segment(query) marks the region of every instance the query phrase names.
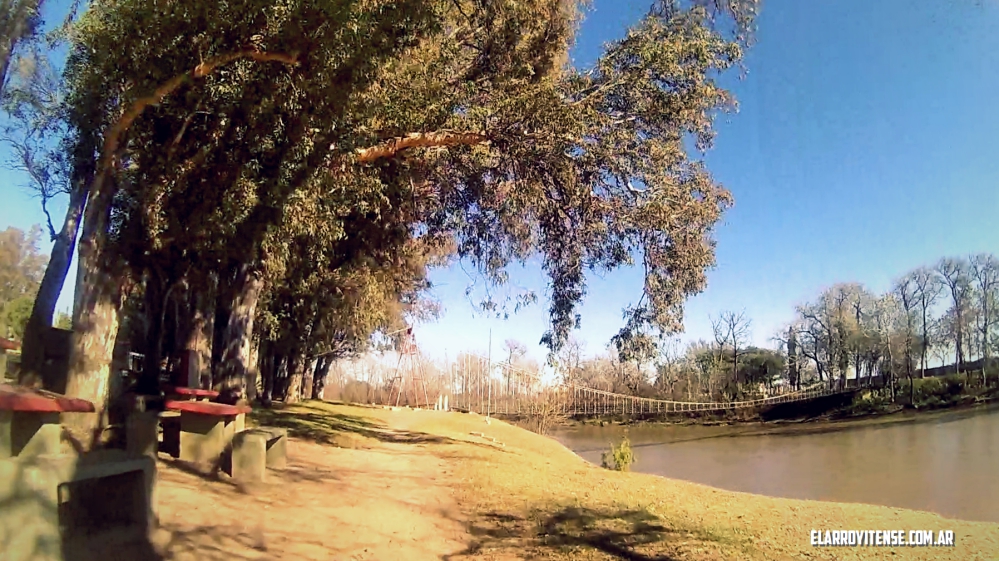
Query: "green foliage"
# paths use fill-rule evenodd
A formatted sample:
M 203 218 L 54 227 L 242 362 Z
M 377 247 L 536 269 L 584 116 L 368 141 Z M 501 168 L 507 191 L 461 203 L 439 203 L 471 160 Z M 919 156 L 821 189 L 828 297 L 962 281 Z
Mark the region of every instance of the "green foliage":
M 636 460 L 630 444 L 630 440 L 625 436 L 621 443 L 617 445 L 611 445 L 610 450 L 602 454 L 602 467 L 618 471 L 630 471 L 632 465 Z
M 61 329 L 68 330 L 72 330 L 72 319 L 71 315 L 65 312 L 58 312 L 54 323 L 54 327 Z
M 46 262 L 45 256 L 40 253 L 39 248 L 42 232 L 40 226 L 34 226 L 27 233 L 17 228 L 9 227 L 0 232 L 0 336 L 12 336 L 19 340 L 22 339 L 27 321 L 30 316 L 34 299 L 43 275 Z
M 640 258 L 647 274 L 642 299 L 628 313 L 619 342 L 637 356 L 646 352 L 653 333 L 680 330 L 683 300 L 703 289 L 714 255 L 712 228 L 732 199 L 685 150 L 689 138 L 702 150 L 711 146 L 714 115 L 735 105 L 715 79 L 741 57 L 740 45 L 717 32 L 711 12 L 700 7 L 651 13 L 585 73 L 565 66 L 577 18 L 576 3 L 562 0 L 318 3 L 295 0 L 212 3 L 96 0 L 75 26 L 66 76 L 70 91 L 67 108 L 77 154 L 89 154 L 125 107 L 201 63 L 248 49 L 295 58 L 297 65 L 243 59 L 223 65 L 202 77 L 187 76 L 176 90 L 141 115 L 130 128 L 112 211 L 111 238 L 135 276 L 182 277 L 192 266 L 223 270 L 250 262 L 264 272 L 269 293 L 262 313 L 272 339 L 314 339 L 312 333 L 352 331 L 354 340 L 405 315 L 377 303 L 343 326 L 342 310 L 369 299 L 365 288 L 345 297 L 344 284 L 367 287 L 411 313 L 426 285 L 423 260 L 416 269 L 387 257 L 410 251 L 454 252 L 472 262 L 494 284 L 504 283 L 507 265 L 538 255 L 551 279 L 551 327 L 543 342 L 556 351 L 579 320 L 575 310 L 585 291 L 584 270 L 618 268 Z M 395 151 L 387 140 L 416 133 L 436 135 L 421 148 Z M 357 151 L 381 147 L 385 157 L 362 161 Z M 77 177 L 95 162 L 85 158 L 73 162 Z
M 23 340 L 24 331 L 31 314 L 34 298 L 31 296 L 22 296 L 10 301 L 3 303 L 0 309 L 0 336 L 11 337 L 19 341 Z

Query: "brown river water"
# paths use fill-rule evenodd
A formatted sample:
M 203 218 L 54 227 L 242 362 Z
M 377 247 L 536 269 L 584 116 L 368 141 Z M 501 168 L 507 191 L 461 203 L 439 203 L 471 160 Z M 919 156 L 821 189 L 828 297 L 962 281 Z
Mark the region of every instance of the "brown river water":
M 632 470 L 696 482 L 724 489 L 781 497 L 876 504 L 936 512 L 945 517 L 999 523 L 999 408 L 991 409 L 893 415 L 876 419 L 838 423 L 803 423 L 782 425 L 690 426 L 643 424 L 627 426 L 579 426 L 562 429 L 554 437 L 588 461 L 600 464 L 601 453 L 627 433 L 637 458 Z

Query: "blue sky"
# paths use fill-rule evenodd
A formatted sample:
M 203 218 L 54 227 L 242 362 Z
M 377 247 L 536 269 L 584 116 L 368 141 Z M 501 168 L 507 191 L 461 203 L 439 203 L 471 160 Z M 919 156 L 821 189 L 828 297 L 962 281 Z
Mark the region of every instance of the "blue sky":
M 794 306 L 812 298 L 825 287 L 838 281 L 860 281 L 876 292 L 886 290 L 894 276 L 943 256 L 999 250 L 999 84 L 999 5 L 988 1 L 913 2 L 906 0 L 800 2 L 795 0 L 766 0 L 759 19 L 758 41 L 744 59 L 749 74 L 741 81 L 734 74 L 725 81 L 739 99 L 740 111 L 719 120 L 716 147 L 704 156 L 712 173 L 733 192 L 736 202 L 718 229 L 718 267 L 709 273 L 709 288 L 687 304 L 685 340 L 710 337 L 710 315 L 744 308 L 753 321 L 753 342 L 763 345 L 793 314 Z M 546 350 L 537 344 L 547 325 L 546 300 L 504 321 L 483 317 L 463 294 L 470 280 L 460 268 L 432 274 L 445 314 L 436 322 L 418 326 L 414 332 L 424 353 L 439 359 L 463 351 L 487 352 L 491 329 L 493 357 L 502 355 L 502 341 L 512 338 L 526 344 L 532 356 L 542 361 Z M 600 352 L 621 324 L 621 309 L 638 298 L 642 280 L 637 270 L 624 270 L 590 281 L 577 335 L 591 353 Z M 604 43 L 618 38 L 643 15 L 649 0 L 595 0 L 581 28 L 572 60 L 585 67 L 598 56 Z M 0 224 L 25 228 L 44 219 L 39 206 L 18 187 L 24 179 L 0 170 Z M 545 294 L 546 279 L 535 264 L 512 272 L 513 284 Z M 72 295 L 64 293 L 61 307 L 68 308 Z

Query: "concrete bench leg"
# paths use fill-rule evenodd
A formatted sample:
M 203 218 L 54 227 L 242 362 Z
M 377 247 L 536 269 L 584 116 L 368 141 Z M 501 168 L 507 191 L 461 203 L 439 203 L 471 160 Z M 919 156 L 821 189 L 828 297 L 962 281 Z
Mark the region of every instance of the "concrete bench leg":
M 19 456 L 34 456 L 58 453 L 60 451 L 62 430 L 59 413 L 18 412 L 4 410 L 0 410 L 0 458 L 7 458 Z
M 265 469 L 267 461 L 266 436 L 249 431 L 243 431 L 235 434 L 232 441 L 230 474 L 235 480 L 245 482 L 265 480 Z
M 266 459 L 267 467 L 273 469 L 284 469 L 287 464 L 287 436 L 285 432 L 272 439 L 267 442 Z
M 126 421 L 126 446 L 128 453 L 132 456 L 151 456 L 154 460 L 157 456 L 158 446 L 159 414 L 154 411 L 146 411 L 142 412 L 131 412 Z
M 220 459 L 224 451 L 226 444 L 225 434 L 226 430 L 224 420 L 220 417 L 182 412 L 180 422 L 180 459 L 188 462 L 213 464 Z

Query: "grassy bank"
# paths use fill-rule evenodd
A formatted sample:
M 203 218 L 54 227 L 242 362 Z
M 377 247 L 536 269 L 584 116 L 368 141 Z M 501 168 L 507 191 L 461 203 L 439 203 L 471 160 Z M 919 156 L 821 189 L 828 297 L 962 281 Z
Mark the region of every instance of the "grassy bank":
M 384 409 L 313 402 L 255 414 L 257 422 L 287 427 L 292 435 L 343 448 L 374 450 L 386 445 L 411 447 L 412 454 L 433 456 L 443 466 L 440 473 L 460 505 L 469 540 L 464 551 L 447 559 L 619 559 L 643 561 L 681 559 L 995 559 L 999 553 L 999 525 L 949 520 L 934 514 L 875 506 L 781 499 L 724 491 L 700 485 L 643 474 L 614 472 L 589 464 L 553 440 L 499 421 L 468 414 Z M 914 529 L 953 530 L 958 537 L 955 548 L 813 548 L 809 542 L 810 529 Z

